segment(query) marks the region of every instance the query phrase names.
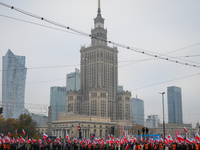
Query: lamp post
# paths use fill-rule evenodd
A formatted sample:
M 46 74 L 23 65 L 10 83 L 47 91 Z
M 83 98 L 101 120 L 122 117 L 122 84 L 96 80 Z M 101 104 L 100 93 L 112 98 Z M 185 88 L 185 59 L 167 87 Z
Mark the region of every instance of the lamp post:
M 158 94 L 162 94 L 162 98 L 163 108 L 163 129 L 164 135 L 163 133 L 164 137 L 164 143 L 165 141 L 165 125 L 164 112 L 164 96 L 165 92 L 160 93 Z

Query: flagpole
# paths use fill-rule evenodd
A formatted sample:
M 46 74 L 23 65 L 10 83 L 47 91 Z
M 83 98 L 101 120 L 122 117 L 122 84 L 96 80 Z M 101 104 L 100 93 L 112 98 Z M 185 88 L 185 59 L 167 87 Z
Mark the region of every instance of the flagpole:
M 163 138 L 165 144 L 165 125 L 164 112 L 164 96 L 165 92 L 163 92 L 158 94 L 162 94 L 162 98 L 163 108 L 163 129 L 164 135 L 163 133 L 164 136 L 164 140 Z

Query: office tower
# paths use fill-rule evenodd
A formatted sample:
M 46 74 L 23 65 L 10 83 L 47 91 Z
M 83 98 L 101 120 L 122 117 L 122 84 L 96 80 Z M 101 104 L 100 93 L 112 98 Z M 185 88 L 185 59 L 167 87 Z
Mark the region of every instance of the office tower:
M 123 90 L 123 86 L 119 85 L 118 86 L 118 92 L 122 92 Z
M 182 102 L 181 89 L 180 87 L 172 86 L 167 88 L 167 92 L 168 108 L 168 123 L 178 123 L 182 124 L 183 123 L 182 108 Z
M 159 120 L 158 115 L 149 115 L 146 120 L 145 125 L 145 126 L 150 128 L 157 127 L 158 127 L 158 125 L 160 121 L 160 118 Z
M 59 87 L 53 86 L 55 87 L 51 87 L 50 90 L 50 104 L 52 111 L 52 121 L 56 121 L 58 116 L 58 113 L 64 111 L 66 108 L 66 87 Z
M 75 67 L 75 72 L 73 72 L 69 74 L 67 74 L 67 91 L 73 90 L 71 91 L 75 90 L 79 91 L 80 89 L 80 73 L 78 69 L 76 68 Z
M 80 51 L 81 55 L 81 69 L 80 67 L 81 72 L 80 77 L 81 77 L 80 90 L 75 92 L 69 91 L 67 93 L 67 103 L 68 101 L 67 111 L 77 114 L 85 115 L 89 115 L 101 117 L 109 117 L 113 120 L 129 120 L 131 111 L 131 93 L 127 91 L 118 92 L 118 52 L 117 47 L 109 47 L 106 42 L 107 38 L 107 29 L 104 28 L 104 20 L 101 15 L 100 0 L 99 0 L 98 7 L 97 16 L 94 20 L 94 27 L 91 31 L 91 46 L 88 47 L 82 46 Z
M 140 99 L 137 98 L 137 95 L 136 98 L 131 98 L 131 105 L 132 109 L 131 110 L 131 114 L 133 118 L 133 119 L 137 125 L 138 124 L 145 126 L 144 125 L 144 101 Z
M 13 118 L 17 119 L 20 115 L 26 111 L 24 108 L 25 85 L 26 81 L 26 77 L 27 69 L 25 66 L 25 56 L 17 56 L 13 54 L 11 50 L 8 50 L 5 56 L 3 56 L 2 63 L 2 89 L 2 99 L 3 113 L 4 119 Z

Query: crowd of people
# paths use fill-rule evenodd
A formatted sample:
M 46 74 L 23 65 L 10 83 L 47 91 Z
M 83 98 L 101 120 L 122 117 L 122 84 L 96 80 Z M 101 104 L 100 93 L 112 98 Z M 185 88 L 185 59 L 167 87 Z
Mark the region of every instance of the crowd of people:
M 185 143 L 175 143 L 165 144 L 161 142 L 149 143 L 142 141 L 132 143 L 128 142 L 122 143 L 121 145 L 116 143 L 109 144 L 109 142 L 106 142 L 102 144 L 100 144 L 96 142 L 89 143 L 86 141 L 70 141 L 70 143 L 67 139 L 66 141 L 59 142 L 61 141 L 55 142 L 44 141 L 42 142 L 33 142 L 27 143 L 29 142 L 19 143 L 21 142 L 13 143 L 6 143 L 0 144 L 0 149 L 3 150 L 199 150 L 200 148 L 200 147 L 199 143 L 189 143 L 191 144 Z

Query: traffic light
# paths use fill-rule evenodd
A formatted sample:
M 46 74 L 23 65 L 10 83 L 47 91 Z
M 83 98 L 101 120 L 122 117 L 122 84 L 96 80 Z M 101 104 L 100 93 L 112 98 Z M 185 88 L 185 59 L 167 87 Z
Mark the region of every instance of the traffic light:
M 142 128 L 143 135 L 144 135 L 145 129 L 145 127 Z
M 82 136 L 82 132 L 79 131 L 79 138 L 80 140 Z
M 3 112 L 3 107 L 0 107 L 0 114 L 4 113 Z
M 111 134 L 114 135 L 114 126 L 112 126 L 111 129 Z
M 146 126 L 146 134 L 148 134 L 149 130 Z

